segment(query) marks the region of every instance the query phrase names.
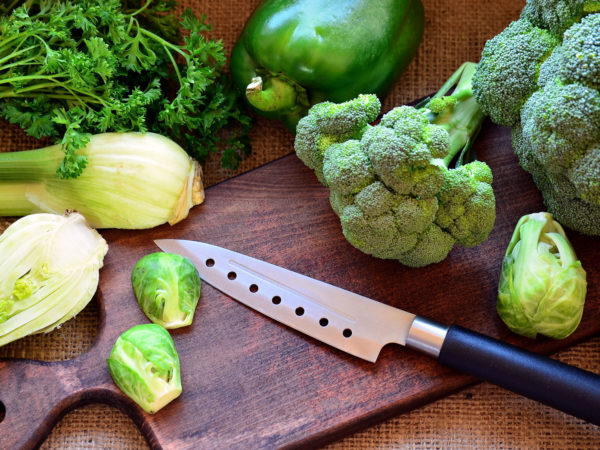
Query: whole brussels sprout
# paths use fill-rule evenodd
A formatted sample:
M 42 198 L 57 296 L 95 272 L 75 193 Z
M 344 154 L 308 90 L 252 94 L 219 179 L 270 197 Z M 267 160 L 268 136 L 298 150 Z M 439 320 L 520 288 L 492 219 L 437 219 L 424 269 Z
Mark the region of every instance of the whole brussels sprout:
M 517 224 L 503 260 L 498 290 L 497 311 L 504 322 L 514 332 L 534 339 L 538 333 L 560 340 L 570 335 L 578 326 L 582 316 L 587 287 L 586 273 L 577 257 L 560 224 L 554 220 L 550 213 L 542 212 L 523 216 Z
M 128 396 L 147 412 L 153 414 L 180 395 L 182 390 L 179 358 L 173 340 L 168 332 L 163 327 L 153 324 L 141 324 L 133 327 L 123 333 L 117 340 L 114 345 L 107 362 L 110 373 L 116 385 Z
M 190 260 L 177 254 L 157 252 L 145 256 L 137 262 L 133 269 L 131 277 L 134 293 L 141 308 L 151 321 L 164 327 L 170 329 L 186 326 L 192 323 L 196 306 L 197 306 L 201 290 L 201 280 L 197 270 Z

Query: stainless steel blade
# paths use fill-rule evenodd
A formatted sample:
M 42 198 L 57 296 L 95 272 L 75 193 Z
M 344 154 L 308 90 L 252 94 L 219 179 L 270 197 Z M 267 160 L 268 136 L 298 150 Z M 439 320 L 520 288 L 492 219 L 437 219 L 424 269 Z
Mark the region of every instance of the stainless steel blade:
M 219 247 L 204 243 L 193 241 L 167 239 L 154 241 L 165 252 L 180 254 L 190 259 L 197 268 L 202 279 L 227 295 L 273 319 L 332 346 L 368 361 L 375 362 L 383 346 L 389 343 L 405 345 L 415 315 L 365 297 L 254 258 Z

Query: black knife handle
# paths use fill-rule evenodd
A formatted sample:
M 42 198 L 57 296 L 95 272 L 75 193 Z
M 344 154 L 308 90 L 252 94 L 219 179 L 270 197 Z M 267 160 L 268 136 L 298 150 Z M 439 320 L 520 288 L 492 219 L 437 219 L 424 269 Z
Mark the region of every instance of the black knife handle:
M 591 372 L 583 370 L 457 326 L 453 325 L 448 330 L 438 357 L 439 362 L 453 369 L 482 379 L 587 421 L 600 426 L 600 376 Z

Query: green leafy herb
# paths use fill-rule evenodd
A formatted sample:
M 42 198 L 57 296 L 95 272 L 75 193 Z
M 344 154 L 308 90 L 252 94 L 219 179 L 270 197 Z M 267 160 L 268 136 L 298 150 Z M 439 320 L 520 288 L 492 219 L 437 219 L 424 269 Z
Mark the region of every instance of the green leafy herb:
M 226 168 L 236 168 L 239 162 L 250 150 L 248 135 L 250 121 L 224 70 L 226 59 L 222 42 L 209 39 L 203 35 L 210 29 L 205 16 L 198 18 L 188 9 L 178 19 L 173 12 L 176 2 L 168 0 L 159 1 L 125 0 L 83 0 L 75 2 L 43 0 L 8 1 L 0 11 L 0 63 L 0 115 L 37 138 L 51 138 L 61 143 L 66 156 L 57 171 L 61 178 L 74 178 L 80 175 L 86 164 L 86 157 L 78 154 L 78 150 L 84 147 L 92 134 L 110 131 L 150 131 L 165 135 L 176 141 L 192 156 L 202 162 L 211 151 L 222 151 L 222 165 Z

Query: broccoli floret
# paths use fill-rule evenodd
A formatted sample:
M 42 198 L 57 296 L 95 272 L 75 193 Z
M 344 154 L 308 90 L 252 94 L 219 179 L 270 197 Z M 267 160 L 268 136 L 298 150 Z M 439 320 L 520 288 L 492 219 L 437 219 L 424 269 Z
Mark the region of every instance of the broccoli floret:
M 544 171 L 532 172 L 533 179 L 542 193 L 545 205 L 550 210 L 557 221 L 566 227 L 573 228 L 583 234 L 590 235 L 600 235 L 600 205 L 585 201 L 575 195 L 566 194 L 566 192 L 571 192 L 575 189 L 570 182 L 564 177 L 551 177 Z M 565 189 L 565 186 L 570 186 L 570 189 Z
M 342 212 L 345 207 L 351 205 L 354 201 L 355 195 L 344 195 L 340 194 L 336 191 L 330 190 L 330 204 L 336 215 L 340 216 Z
M 596 90 L 600 89 L 600 33 L 596 30 L 600 30 L 600 14 L 593 14 L 582 19 L 580 23 L 576 23 L 564 33 L 562 44 L 554 48 L 549 58 L 544 61 L 540 68 L 538 83 L 540 89 L 553 82 L 559 82 L 565 84 L 573 83 L 580 84 Z
M 366 214 L 356 205 L 352 204 L 344 208 L 340 217 L 343 233 L 347 240 L 354 246 L 365 253 L 381 258 L 388 259 L 397 259 L 410 250 L 416 245 L 419 237 L 418 233 L 404 233 L 396 226 L 394 214 L 390 211 L 374 217 Z
M 501 125 L 511 125 L 513 147 L 522 167 L 532 175 L 535 183 L 542 193 L 547 208 L 561 224 L 586 234 L 600 235 L 600 113 L 600 1 L 528 0 L 520 19 L 486 44 L 473 84 L 474 95 L 482 104 L 482 109 L 489 109 L 491 119 Z M 509 65 L 522 66 L 524 60 L 529 71 L 510 70 Z M 504 83 L 499 91 L 493 92 L 496 78 Z M 510 86 L 528 86 L 528 90 L 510 90 Z M 541 51 L 540 41 L 550 46 L 549 51 Z M 523 60 L 518 50 L 529 52 Z M 532 52 L 530 48 L 540 48 L 540 53 Z M 535 42 L 535 36 L 544 38 Z M 516 34 L 515 30 L 528 30 Z
M 520 16 L 526 19 L 538 27 L 548 29 L 555 34 L 560 35 L 573 24 L 579 21 L 585 14 L 600 11 L 600 3 L 596 0 L 528 0 Z
M 393 193 L 380 181 L 376 181 L 371 184 L 360 191 L 352 200 L 359 208 L 363 213 L 369 216 L 376 217 L 390 212 L 401 201 L 402 197 Z
M 323 175 L 327 184 L 332 190 L 337 192 L 342 195 L 354 194 L 359 192 L 375 180 L 375 175 L 372 164 L 360 145 L 360 141 L 356 140 L 351 140 L 341 143 L 334 143 L 325 150 L 323 164 Z
M 424 232 L 420 234 L 419 239 L 415 246 L 409 251 L 399 256 L 398 259 L 401 263 L 410 267 L 420 267 L 439 262 L 446 258 L 448 254 L 454 245 L 455 241 L 450 235 L 435 224 L 431 224 Z
M 496 123 L 506 126 L 511 126 L 519 120 L 521 107 L 526 100 L 537 88 L 537 80 L 541 64 L 550 54 L 559 41 L 558 39 L 547 31 L 536 27 L 528 20 L 522 19 L 512 23 L 498 35 L 487 42 L 484 47 L 478 69 L 473 78 L 473 91 L 476 99 L 484 113 L 488 115 Z
M 556 63 L 559 68 L 558 75 L 562 82 L 574 83 L 578 83 L 593 89 L 600 90 L 600 14 L 593 14 L 582 19 L 580 23 L 575 24 L 565 32 L 563 42 L 559 52 L 560 58 Z
M 372 163 L 375 171 L 384 184 L 395 192 L 408 195 L 429 197 L 436 194 L 443 184 L 444 180 L 443 168 L 439 160 L 432 159 L 432 155 L 427 144 L 423 140 L 424 131 L 431 126 L 424 115 L 420 113 L 415 115 L 419 117 L 414 120 L 409 112 L 403 122 L 400 118 L 397 122 L 385 121 L 385 115 L 380 125 L 367 129 L 361 140 L 361 147 Z M 417 112 L 413 107 L 401 107 L 390 111 L 396 117 L 411 110 Z M 392 128 L 386 128 L 385 123 L 403 125 Z
M 600 141 L 600 92 L 578 84 L 568 84 L 550 83 L 542 90 L 535 92 L 523 106 L 522 117 L 522 134 L 523 144 L 544 169 L 553 174 L 564 173 L 583 155 L 589 146 Z
M 314 169 L 322 183 L 330 188 L 330 205 L 340 218 L 343 235 L 350 243 L 363 252 L 380 258 L 395 259 L 408 266 L 419 267 L 438 262 L 446 257 L 456 242 L 466 246 L 474 246 L 486 239 L 493 226 L 495 215 L 495 202 L 491 184 L 491 171 L 485 163 L 476 162 L 455 168 L 449 168 L 457 154 L 470 144 L 484 118 L 470 91 L 475 64 L 469 63 L 462 66 L 433 98 L 420 107 L 401 106 L 394 108 L 382 117 L 378 125 L 372 126 L 362 121 L 346 121 L 348 117 L 376 117 L 379 111 L 370 110 L 362 115 L 355 105 L 370 108 L 377 103 L 363 95 L 361 100 L 338 105 L 327 103 L 312 108 L 297 128 L 296 150 L 305 163 Z M 353 104 L 351 112 L 342 114 L 339 123 L 319 121 L 318 117 L 325 111 L 345 111 L 350 109 Z M 306 154 L 322 154 L 321 168 L 310 165 L 318 158 L 305 158 Z M 318 148 L 324 141 L 322 136 L 327 136 L 327 148 Z M 454 87 L 453 95 L 445 95 Z
M 324 152 L 331 144 L 345 141 L 349 139 L 360 139 L 365 127 L 377 118 L 381 105 L 376 95 L 361 95 L 355 99 L 339 104 L 328 102 L 319 103 L 311 108 L 311 113 L 299 121 L 296 131 L 296 137 L 294 146 L 297 156 L 309 167 L 315 171 L 319 180 L 324 181 L 322 170 L 323 164 Z
M 562 74 L 561 65 L 561 61 L 563 58 L 563 50 L 562 45 L 557 45 L 548 58 L 544 60 L 540 67 L 538 79 L 537 81 L 538 89 L 541 89 L 550 83 L 553 83 L 559 81 Z
M 473 247 L 484 241 L 492 228 L 495 220 L 495 198 L 492 187 L 492 172 L 488 165 L 479 161 L 475 161 L 468 164 L 447 172 L 444 185 L 438 195 L 441 207 L 437 215 L 436 223 L 449 232 L 459 244 L 465 247 Z
M 429 227 L 434 221 L 439 208 L 439 203 L 437 197 L 423 198 L 406 197 L 395 206 L 393 210 L 396 224 L 401 231 L 405 233 L 421 232 Z
M 588 150 L 581 158 L 577 159 L 568 172 L 568 177 L 572 182 L 580 196 L 582 200 L 593 204 L 600 205 L 600 144 L 597 144 L 596 146 Z

